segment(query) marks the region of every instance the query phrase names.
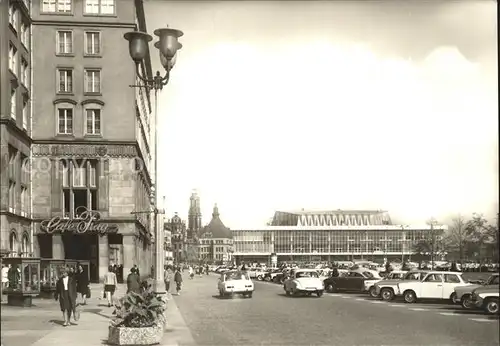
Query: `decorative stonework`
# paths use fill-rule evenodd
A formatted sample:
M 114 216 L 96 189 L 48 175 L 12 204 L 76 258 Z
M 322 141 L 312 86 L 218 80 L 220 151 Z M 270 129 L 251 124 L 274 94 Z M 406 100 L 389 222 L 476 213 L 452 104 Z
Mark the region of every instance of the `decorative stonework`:
M 121 145 L 113 144 L 108 144 L 104 145 L 98 144 L 34 144 L 32 147 L 32 152 L 34 157 L 47 157 L 45 156 L 54 157 L 62 157 L 91 158 L 95 158 L 107 156 L 108 157 L 137 157 L 138 154 L 135 146 L 128 144 Z
M 162 341 L 164 330 L 163 326 L 135 328 L 119 327 L 109 326 L 109 330 L 108 339 L 107 343 L 111 345 L 154 345 L 158 344 Z

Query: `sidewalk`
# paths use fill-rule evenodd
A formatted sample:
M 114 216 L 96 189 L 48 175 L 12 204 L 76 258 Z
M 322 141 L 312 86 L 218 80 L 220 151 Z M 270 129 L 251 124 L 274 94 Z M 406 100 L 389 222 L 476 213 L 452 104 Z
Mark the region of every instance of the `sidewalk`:
M 62 316 L 57 302 L 49 299 L 38 299 L 34 300 L 35 307 L 29 308 L 19 308 L 2 305 L 1 317 L 2 335 L 2 346 L 39 346 L 70 345 L 75 346 L 106 345 L 109 321 L 112 317 L 113 308 L 108 308 L 106 300 L 102 299 L 102 285 L 91 285 L 91 298 L 87 300 L 87 305 L 82 307 L 80 319 L 77 324 L 62 328 Z M 167 326 L 161 346 L 188 345 L 195 345 L 193 338 L 172 296 L 169 295 L 167 306 Z M 122 296 L 126 290 L 126 285 L 118 285 L 117 290 L 117 297 Z

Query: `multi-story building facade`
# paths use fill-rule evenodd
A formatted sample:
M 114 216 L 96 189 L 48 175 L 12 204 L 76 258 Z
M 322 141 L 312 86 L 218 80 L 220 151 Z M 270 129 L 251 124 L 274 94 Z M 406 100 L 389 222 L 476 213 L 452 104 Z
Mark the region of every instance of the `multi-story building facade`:
M 151 162 L 155 154 L 150 151 L 151 127 L 151 104 L 148 89 L 128 87 L 134 84 L 141 84 L 136 75 L 134 65 L 128 55 L 128 44 L 123 38 L 124 33 L 135 30 L 147 31 L 142 0 L 43 0 L 32 2 L 33 49 L 36 53 L 33 63 L 33 80 L 36 96 L 33 100 L 32 153 L 33 217 L 35 236 L 35 253 L 42 258 L 89 260 L 91 280 L 96 281 L 105 274 L 109 264 L 123 265 L 126 274 L 133 265 L 138 265 L 142 273 L 149 273 L 152 263 L 152 247 Z M 145 75 L 152 76 L 149 54 L 140 66 Z
M 235 251 L 234 255 L 237 261 L 264 262 L 270 262 L 272 254 L 276 254 L 279 261 L 336 261 L 363 258 L 367 259 L 400 258 L 413 255 L 415 245 L 431 231 L 444 232 L 448 227 L 444 225 L 393 225 L 388 213 L 384 211 L 360 211 L 339 210 L 320 212 L 305 211 L 291 212 L 276 212 L 271 225 L 257 229 L 242 229 L 232 230 Z
M 233 254 L 234 250 L 233 245 L 233 235 L 230 229 L 225 226 L 221 220 L 217 205 L 215 205 L 213 209 L 212 218 L 209 224 L 203 228 L 199 238 L 198 249 L 198 257 L 199 261 L 207 263 L 233 263 Z
M 164 231 L 170 233 L 171 245 L 171 251 L 174 263 L 178 263 L 185 261 L 185 242 L 187 238 L 186 222 L 179 217 L 178 213 L 175 213 L 173 217 L 165 222 L 164 227 Z M 164 237 L 167 238 L 167 236 Z
M 31 115 L 33 92 L 32 88 L 31 67 L 31 16 L 30 1 L 7 0 L 0 2 L 0 150 L 1 161 L 0 166 L 0 236 L 1 240 L 0 249 L 3 255 L 16 257 L 32 255 L 33 232 L 31 226 L 31 184 L 29 172 L 31 137 Z

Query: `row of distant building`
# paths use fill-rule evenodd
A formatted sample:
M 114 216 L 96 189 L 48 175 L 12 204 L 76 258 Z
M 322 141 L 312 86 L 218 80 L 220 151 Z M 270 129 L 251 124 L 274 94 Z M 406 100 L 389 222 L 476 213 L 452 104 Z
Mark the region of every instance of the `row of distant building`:
M 190 200 L 187 223 L 177 213 L 164 223 L 166 260 L 176 262 L 204 262 L 211 263 L 234 262 L 246 262 L 269 263 L 273 257 L 280 261 L 301 261 L 314 262 L 350 260 L 359 258 L 374 259 L 390 259 L 429 255 L 414 253 L 415 245 L 429 234 L 433 230 L 438 244 L 447 229 L 447 225 L 396 225 L 392 223 L 389 212 L 380 210 L 276 211 L 272 220 L 268 225 L 257 228 L 247 228 L 231 229 L 225 226 L 221 219 L 218 206 L 214 206 L 211 221 L 203 227 L 199 195 L 193 191 Z

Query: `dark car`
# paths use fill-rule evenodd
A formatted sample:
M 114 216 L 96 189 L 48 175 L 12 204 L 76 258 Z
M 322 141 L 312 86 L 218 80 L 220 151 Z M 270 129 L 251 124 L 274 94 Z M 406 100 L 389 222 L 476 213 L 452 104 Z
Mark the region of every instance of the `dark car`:
M 364 282 L 367 280 L 373 280 L 373 277 L 360 272 L 352 272 L 352 271 L 337 277 L 330 277 L 324 280 L 325 289 L 327 292 L 346 291 L 351 291 L 362 292 L 365 290 L 365 286 Z
M 279 269 L 269 269 L 269 271 L 268 269 L 264 275 L 263 280 L 268 282 L 273 281 L 274 277 L 283 272 Z

